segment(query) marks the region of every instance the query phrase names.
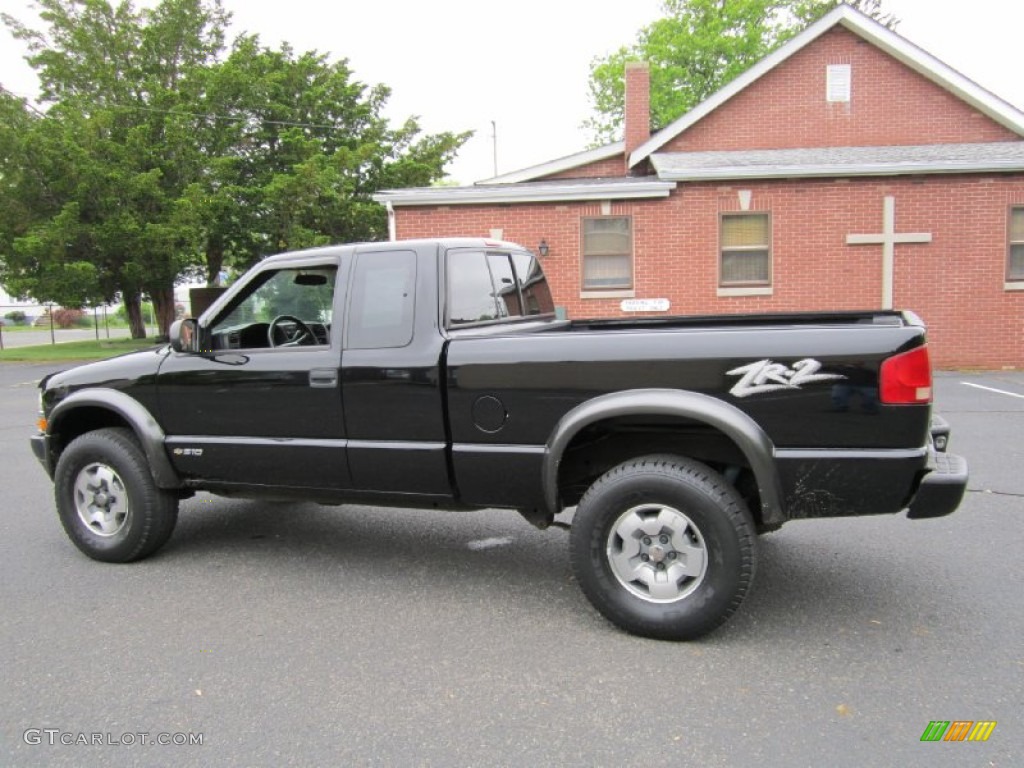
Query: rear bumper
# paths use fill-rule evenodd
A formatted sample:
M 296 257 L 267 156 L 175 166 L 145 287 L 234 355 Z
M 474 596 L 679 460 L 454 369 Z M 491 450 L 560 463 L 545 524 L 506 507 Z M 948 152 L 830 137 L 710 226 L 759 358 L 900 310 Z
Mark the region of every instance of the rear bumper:
M 924 519 L 945 516 L 956 510 L 963 498 L 968 482 L 968 465 L 964 458 L 953 454 L 943 453 L 931 453 L 929 460 L 928 472 L 922 480 L 908 510 L 908 519 Z

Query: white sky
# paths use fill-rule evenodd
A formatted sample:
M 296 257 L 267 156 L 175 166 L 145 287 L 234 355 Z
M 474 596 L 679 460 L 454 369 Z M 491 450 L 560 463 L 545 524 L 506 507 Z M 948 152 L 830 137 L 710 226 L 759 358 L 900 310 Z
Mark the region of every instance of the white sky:
M 392 0 L 388 2 L 329 0 L 224 0 L 225 7 L 234 14 L 234 32 L 256 32 L 267 46 L 287 41 L 298 51 L 314 49 L 347 59 L 357 78 L 365 83 L 386 83 L 393 91 L 387 115 L 396 122 L 416 114 L 426 132 L 476 130 L 448 171 L 454 180 L 466 184 L 494 175 L 491 120 L 497 121 L 498 172 L 504 173 L 585 149 L 592 137 L 579 126 L 588 115 L 587 82 L 590 60 L 632 41 L 638 28 L 660 16 L 660 0 L 521 0 L 499 3 L 487 0 Z M 950 0 L 883 0 L 883 8 L 902 19 L 897 32 L 1012 104 L 1024 110 L 1024 79 L 1018 56 L 1024 22 L 1024 3 L 1020 0 L 973 0 L 967 4 Z M 0 83 L 13 92 L 31 97 L 36 91 L 34 76 L 24 61 L 21 45 L 0 28 Z M 35 18 L 29 0 L 0 0 L 0 10 L 23 20 Z

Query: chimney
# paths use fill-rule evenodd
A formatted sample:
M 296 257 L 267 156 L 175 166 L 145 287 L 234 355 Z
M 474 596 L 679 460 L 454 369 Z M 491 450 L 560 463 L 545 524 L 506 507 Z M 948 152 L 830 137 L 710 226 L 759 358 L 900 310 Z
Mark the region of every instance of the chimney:
M 628 175 L 630 170 L 629 159 L 631 153 L 650 138 L 650 81 L 649 66 L 647 62 L 630 61 L 625 64 L 625 105 L 624 110 L 625 170 Z

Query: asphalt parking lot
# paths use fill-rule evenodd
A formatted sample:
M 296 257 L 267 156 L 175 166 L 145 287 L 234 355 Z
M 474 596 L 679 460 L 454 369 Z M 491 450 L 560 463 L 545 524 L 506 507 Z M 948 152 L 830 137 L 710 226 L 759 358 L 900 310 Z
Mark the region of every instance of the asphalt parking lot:
M 89 561 L 67 542 L 53 509 L 52 487 L 27 447 L 36 412 L 35 380 L 52 366 L 0 364 L 0 487 L 4 497 L 0 563 L 0 766 L 311 766 L 315 765 L 536 766 L 1020 766 L 1024 759 L 1024 373 L 938 374 L 936 407 L 953 426 L 951 450 L 966 456 L 973 472 L 969 494 L 957 514 L 936 520 L 908 521 L 905 516 L 794 522 L 762 539 L 756 585 L 739 613 L 721 630 L 697 642 L 674 644 L 635 638 L 618 630 L 594 612 L 572 581 L 564 531 L 537 532 L 512 512 L 443 513 L 226 500 L 204 495 L 185 501 L 172 541 L 152 559 L 124 567 Z M 922 733 L 932 720 L 996 721 L 988 742 L 921 742 Z M 151 744 L 163 735 L 171 742 L 200 736 L 202 744 Z

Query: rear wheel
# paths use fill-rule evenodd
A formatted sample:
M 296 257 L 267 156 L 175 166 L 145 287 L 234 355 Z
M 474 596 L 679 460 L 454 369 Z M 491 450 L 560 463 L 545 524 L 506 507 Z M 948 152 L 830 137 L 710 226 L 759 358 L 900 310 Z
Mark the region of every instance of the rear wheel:
M 81 551 L 93 559 L 109 562 L 128 562 L 144 558 L 163 546 L 173 531 L 177 518 L 178 502 L 175 496 L 158 488 L 150 474 L 145 455 L 129 430 L 112 428 L 89 432 L 73 440 L 61 454 L 55 473 L 55 495 L 59 517 L 68 536 Z
M 726 621 L 742 602 L 754 575 L 756 557 L 753 519 L 739 495 L 722 477 L 702 463 L 674 456 L 648 456 L 625 462 L 600 477 L 582 497 L 573 520 L 570 543 L 573 571 L 589 601 L 608 619 L 632 633 L 661 639 L 686 640 L 708 633 Z

